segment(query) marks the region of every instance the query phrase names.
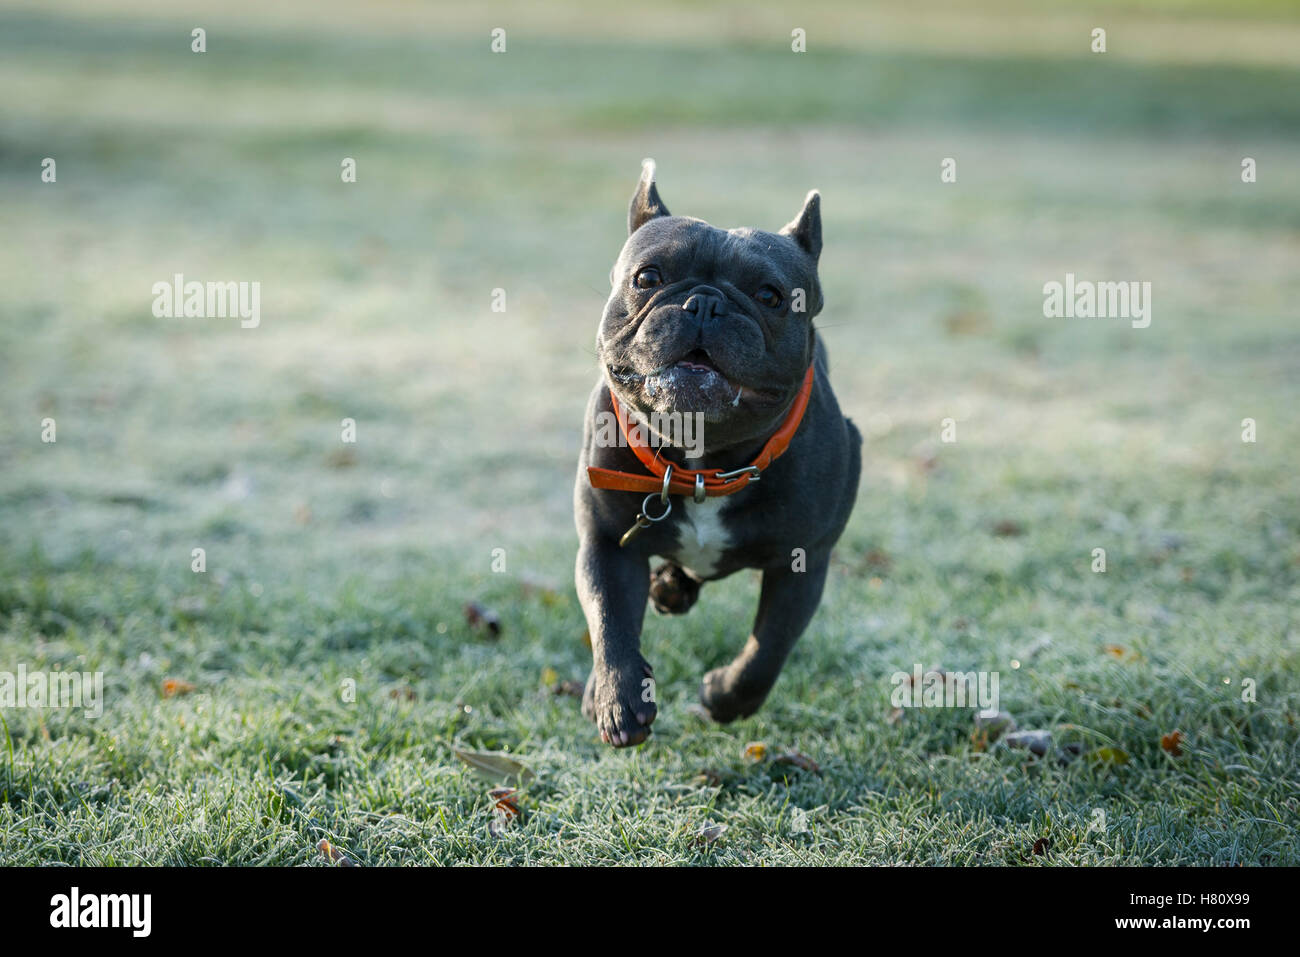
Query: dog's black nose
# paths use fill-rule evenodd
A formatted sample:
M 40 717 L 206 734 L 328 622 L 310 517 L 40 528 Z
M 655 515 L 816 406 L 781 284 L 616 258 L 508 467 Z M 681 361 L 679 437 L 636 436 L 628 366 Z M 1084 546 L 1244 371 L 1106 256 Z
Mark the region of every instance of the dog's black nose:
M 711 287 L 704 286 L 695 289 L 683 304 L 683 308 L 688 312 L 695 314 L 698 319 L 702 321 L 712 317 L 724 315 L 727 310 L 726 299 L 721 292 Z

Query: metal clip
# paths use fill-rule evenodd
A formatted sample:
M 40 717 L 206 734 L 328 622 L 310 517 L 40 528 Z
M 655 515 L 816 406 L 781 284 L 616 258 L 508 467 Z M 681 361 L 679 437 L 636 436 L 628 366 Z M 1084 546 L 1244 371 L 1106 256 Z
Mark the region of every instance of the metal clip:
M 745 474 L 749 474 L 751 482 L 756 482 L 760 480 L 761 470 L 755 464 L 724 473 L 719 473 L 715 476 L 718 480 L 727 481 Z
M 664 497 L 665 510 L 657 517 L 649 515 L 650 504 L 655 499 L 655 493 L 650 493 L 644 500 L 640 513 L 637 515 L 635 523 L 624 533 L 620 540 L 620 547 L 624 547 L 643 530 L 652 524 L 664 520 L 672 512 L 672 503 Z

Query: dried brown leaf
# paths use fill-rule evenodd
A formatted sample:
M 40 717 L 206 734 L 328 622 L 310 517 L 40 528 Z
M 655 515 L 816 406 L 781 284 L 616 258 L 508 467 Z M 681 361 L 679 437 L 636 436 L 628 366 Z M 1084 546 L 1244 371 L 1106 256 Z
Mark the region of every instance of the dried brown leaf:
M 792 750 L 781 753 L 772 759 L 774 763 L 791 765 L 800 769 L 820 776 L 822 772 L 819 766 L 812 758 L 798 751 Z
M 338 848 L 326 839 L 322 839 L 317 846 L 321 853 L 329 860 L 337 866 L 342 867 L 353 867 L 354 863 Z
M 499 618 L 494 611 L 476 602 L 469 602 L 464 607 L 464 614 L 467 624 L 476 631 L 486 632 L 495 638 L 501 634 L 501 627 Z
M 189 694 L 196 690 L 196 686 L 189 682 L 180 679 L 172 678 L 168 678 L 163 682 L 162 693 L 164 698 L 170 698 Z

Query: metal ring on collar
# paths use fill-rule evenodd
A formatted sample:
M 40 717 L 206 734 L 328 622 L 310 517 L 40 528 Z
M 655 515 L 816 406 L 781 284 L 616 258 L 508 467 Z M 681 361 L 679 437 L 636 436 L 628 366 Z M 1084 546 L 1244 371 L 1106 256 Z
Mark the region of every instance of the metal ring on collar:
M 641 513 L 647 521 L 654 523 L 661 521 L 669 515 L 672 509 L 672 504 L 669 500 L 664 502 L 665 508 L 663 512 L 657 517 L 650 515 L 649 509 L 652 502 L 656 497 L 656 493 L 649 493 L 643 502 Z
M 693 496 L 696 503 L 703 503 L 706 498 L 705 482 L 703 474 L 697 473 Z
M 669 504 L 669 489 L 671 480 L 673 473 L 673 468 L 671 464 L 668 464 L 665 471 L 660 499 L 661 503 Z

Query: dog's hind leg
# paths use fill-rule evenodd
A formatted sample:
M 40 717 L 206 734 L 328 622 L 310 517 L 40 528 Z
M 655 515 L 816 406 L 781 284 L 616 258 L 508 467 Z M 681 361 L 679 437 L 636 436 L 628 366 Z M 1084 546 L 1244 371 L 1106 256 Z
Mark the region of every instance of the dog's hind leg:
M 752 633 L 740 654 L 726 666 L 712 670 L 705 675 L 700 691 L 700 700 L 713 719 L 724 723 L 753 714 L 763 703 L 778 677 L 787 656 L 813 616 L 820 602 L 829 563 L 828 556 L 823 556 L 818 562 L 811 562 L 805 571 L 799 572 L 784 568 L 768 569 L 763 574 L 759 605 Z
M 649 597 L 656 611 L 666 615 L 679 615 L 687 613 L 698 599 L 701 583 L 686 573 L 681 566 L 666 561 L 651 573 Z

